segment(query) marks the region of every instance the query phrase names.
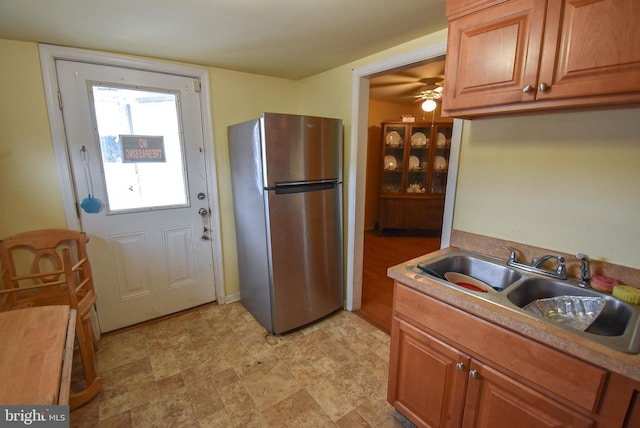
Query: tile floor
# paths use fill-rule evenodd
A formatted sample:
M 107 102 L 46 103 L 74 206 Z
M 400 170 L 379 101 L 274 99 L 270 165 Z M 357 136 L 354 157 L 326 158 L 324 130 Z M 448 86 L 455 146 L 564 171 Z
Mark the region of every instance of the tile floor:
M 104 389 L 93 401 L 71 413 L 72 427 L 335 427 L 401 427 L 386 399 L 390 337 L 350 312 L 342 311 L 299 331 L 282 336 L 271 336 L 238 302 L 226 305 L 212 305 L 125 331 L 103 336 L 97 356 L 98 371 L 105 379 Z

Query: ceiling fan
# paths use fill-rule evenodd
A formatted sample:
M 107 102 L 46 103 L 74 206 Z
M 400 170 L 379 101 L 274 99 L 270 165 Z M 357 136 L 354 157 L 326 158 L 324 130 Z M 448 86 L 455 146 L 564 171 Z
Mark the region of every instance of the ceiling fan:
M 428 98 L 440 99 L 443 90 L 445 62 L 443 57 L 420 64 L 416 64 L 390 72 L 386 72 L 370 79 L 370 97 L 374 99 L 402 103 L 412 103 L 426 100 Z
M 431 77 L 420 80 L 426 84 L 421 91 L 416 97 L 416 102 L 422 102 L 421 107 L 424 112 L 433 112 L 437 107 L 436 101 L 442 100 L 444 89 L 444 79 L 441 77 Z
M 429 100 L 441 100 L 443 96 L 444 88 L 444 79 L 441 77 L 429 77 L 429 78 L 420 79 L 425 85 L 421 90 L 418 95 L 415 96 L 417 102 L 423 102 Z

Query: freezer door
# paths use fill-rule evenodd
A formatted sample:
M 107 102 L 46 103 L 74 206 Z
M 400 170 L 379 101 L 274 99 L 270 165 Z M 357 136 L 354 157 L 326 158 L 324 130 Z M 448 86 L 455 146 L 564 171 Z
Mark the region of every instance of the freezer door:
M 342 181 L 342 120 L 307 116 L 264 113 L 261 120 L 263 139 L 263 170 L 265 187 L 271 188 L 278 184 L 285 183 L 330 180 Z
M 325 190 L 278 194 L 274 191 L 265 192 L 268 206 L 268 213 L 270 252 L 272 275 L 272 316 L 274 333 L 285 332 L 318 319 L 343 306 L 342 228 L 341 215 L 341 185 L 337 184 L 331 189 Z

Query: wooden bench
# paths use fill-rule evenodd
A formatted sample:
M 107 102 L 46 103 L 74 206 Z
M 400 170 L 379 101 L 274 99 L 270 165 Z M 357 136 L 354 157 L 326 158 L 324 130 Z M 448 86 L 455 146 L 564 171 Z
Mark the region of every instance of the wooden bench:
M 0 405 L 69 405 L 70 383 L 76 320 L 76 311 L 65 305 L 56 305 L 14 310 L 0 313 L 0 341 L 3 345 L 0 350 Z

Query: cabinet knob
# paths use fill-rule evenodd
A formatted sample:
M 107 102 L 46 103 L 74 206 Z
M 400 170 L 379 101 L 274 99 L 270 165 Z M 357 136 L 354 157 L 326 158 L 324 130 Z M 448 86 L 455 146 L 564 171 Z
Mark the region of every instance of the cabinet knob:
M 456 365 L 456 369 L 459 371 L 463 371 L 464 369 L 464 364 L 460 362 L 459 361 Z
M 522 90 L 523 93 L 529 93 L 533 92 L 534 89 L 532 85 L 527 84 L 527 85 L 524 86 Z
M 478 374 L 476 370 L 471 370 L 469 373 L 469 375 L 471 378 L 476 379 L 478 378 Z
M 549 90 L 551 86 L 546 83 L 543 82 L 538 85 L 538 90 L 542 92 L 545 92 Z

